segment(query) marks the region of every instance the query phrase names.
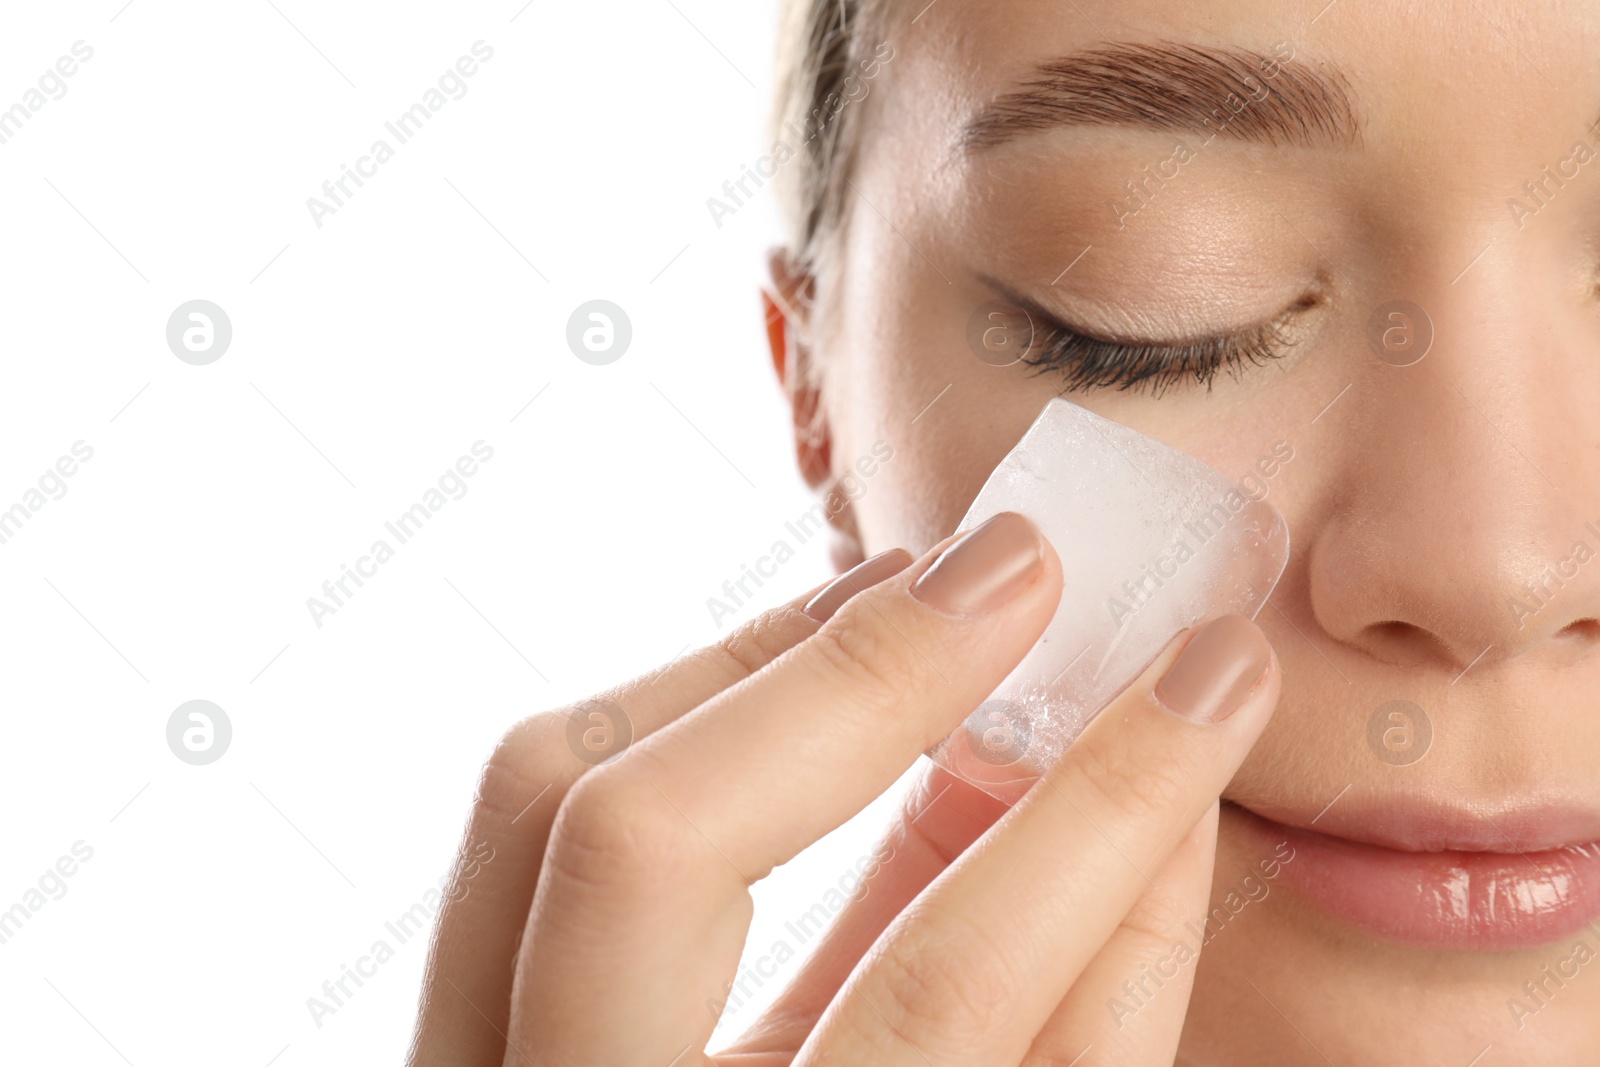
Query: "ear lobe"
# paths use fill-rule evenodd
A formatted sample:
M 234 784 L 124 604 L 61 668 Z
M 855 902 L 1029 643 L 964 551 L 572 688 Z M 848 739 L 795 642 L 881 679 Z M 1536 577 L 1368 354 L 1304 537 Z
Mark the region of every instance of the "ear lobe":
M 793 415 L 793 426 L 797 463 L 802 477 L 809 488 L 816 489 L 831 479 L 831 434 L 821 405 L 820 390 L 811 386 L 802 386 L 789 391 Z

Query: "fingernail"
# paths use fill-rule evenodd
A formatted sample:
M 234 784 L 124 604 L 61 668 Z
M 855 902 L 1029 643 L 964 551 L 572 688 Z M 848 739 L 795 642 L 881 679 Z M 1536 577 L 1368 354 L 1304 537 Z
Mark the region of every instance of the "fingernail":
M 1271 649 L 1261 631 L 1251 622 L 1240 616 L 1230 615 L 1206 623 L 1191 638 L 1175 662 L 1155 688 L 1155 697 L 1169 710 L 1194 722 L 1217 723 L 1229 717 L 1248 697 L 1264 675 L 1271 661 Z
M 913 558 L 904 549 L 896 548 L 877 554 L 854 567 L 828 584 L 804 606 L 803 613 L 820 623 L 826 622 L 845 603 L 859 592 L 885 580 L 909 566 Z
M 976 526 L 946 548 L 930 568 L 910 587 L 912 595 L 936 610 L 961 617 L 988 613 L 1008 602 L 1035 579 L 1043 564 L 1042 540 L 1036 528 L 1028 519 L 1014 512 L 1003 512 Z

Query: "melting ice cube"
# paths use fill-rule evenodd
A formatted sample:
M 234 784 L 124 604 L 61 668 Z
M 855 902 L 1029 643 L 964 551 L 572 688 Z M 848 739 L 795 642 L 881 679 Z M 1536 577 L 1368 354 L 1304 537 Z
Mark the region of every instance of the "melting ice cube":
M 1064 572 L 1064 590 L 1057 613 L 1034 648 L 965 723 L 929 753 L 937 763 L 1000 799 L 1013 803 L 1072 743 L 1092 719 L 1184 629 L 1226 613 L 1254 617 L 1269 598 L 1289 559 L 1288 525 L 1259 491 L 1250 494 L 1201 461 L 1160 441 L 1055 398 L 984 484 L 958 529 L 967 529 L 1002 511 L 1017 511 L 1034 521 L 1057 550 Z

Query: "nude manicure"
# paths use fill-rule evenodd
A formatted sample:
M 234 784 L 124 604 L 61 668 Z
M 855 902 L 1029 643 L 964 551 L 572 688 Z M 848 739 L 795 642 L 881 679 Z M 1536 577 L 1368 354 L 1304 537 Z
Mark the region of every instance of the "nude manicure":
M 911 587 L 912 595 L 934 609 L 956 616 L 974 616 L 993 611 L 1011 600 L 1036 578 L 1043 564 L 1042 540 L 1036 527 L 1026 518 L 1014 512 L 1001 512 L 966 533 L 945 549 L 936 561 Z
M 913 558 L 904 549 L 896 548 L 875 555 L 830 582 L 805 605 L 802 612 L 819 623 L 826 622 L 841 607 L 858 593 L 885 580 L 909 566 Z
M 1271 660 L 1271 649 L 1263 634 L 1253 623 L 1240 616 L 1230 615 L 1206 623 L 1191 638 L 1175 662 L 1155 688 L 1155 697 L 1170 711 L 1194 722 L 1213 723 L 1223 721 L 1242 705 L 1266 673 Z

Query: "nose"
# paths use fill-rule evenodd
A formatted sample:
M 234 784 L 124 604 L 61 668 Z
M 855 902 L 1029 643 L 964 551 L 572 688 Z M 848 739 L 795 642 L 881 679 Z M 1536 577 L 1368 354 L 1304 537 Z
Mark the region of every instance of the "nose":
M 1412 666 L 1430 663 L 1450 671 L 1536 654 L 1568 659 L 1600 649 L 1600 503 L 1595 496 L 1600 422 L 1594 411 L 1600 376 L 1569 323 L 1577 314 L 1511 275 L 1513 263 L 1485 262 L 1472 282 L 1433 290 L 1424 305 L 1435 336 L 1422 361 L 1402 368 L 1373 358 L 1360 366 L 1338 447 L 1347 449 L 1329 513 L 1308 549 L 1309 595 L 1318 622 L 1329 635 L 1382 661 Z

